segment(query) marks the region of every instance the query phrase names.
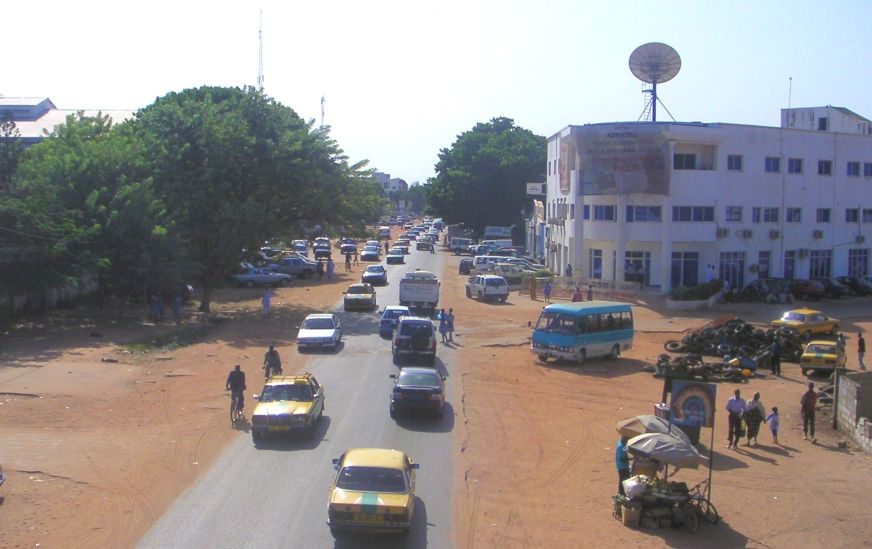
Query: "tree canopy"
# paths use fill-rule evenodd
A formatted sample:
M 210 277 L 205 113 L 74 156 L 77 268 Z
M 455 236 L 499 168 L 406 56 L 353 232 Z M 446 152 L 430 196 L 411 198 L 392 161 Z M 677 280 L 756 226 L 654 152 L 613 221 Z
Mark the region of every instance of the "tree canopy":
M 499 117 L 485 123 L 479 123 L 471 130 L 460 134 L 450 149 L 441 149 L 436 167 L 436 175 L 425 188 L 428 212 L 441 217 L 448 223 L 463 223 L 480 235 L 486 225 L 506 226 L 522 222 L 522 212 L 529 201 L 526 195 L 526 182 L 544 181 L 546 161 L 546 139 L 516 125 L 512 119 Z

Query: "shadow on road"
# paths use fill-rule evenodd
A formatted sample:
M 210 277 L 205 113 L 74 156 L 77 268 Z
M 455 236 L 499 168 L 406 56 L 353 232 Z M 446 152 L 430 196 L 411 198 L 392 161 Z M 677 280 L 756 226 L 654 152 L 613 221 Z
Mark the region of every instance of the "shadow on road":
M 304 432 L 298 433 L 287 433 L 266 435 L 261 441 L 255 445 L 258 450 L 293 451 L 314 449 L 318 447 L 325 436 L 331 422 L 330 416 L 324 415 L 317 424 L 315 431 L 310 435 Z
M 397 412 L 397 416 L 395 420 L 398 426 L 411 431 L 437 433 L 444 433 L 451 432 L 454 427 L 454 409 L 450 402 L 444 402 L 442 417 L 438 418 L 421 413 L 401 412 Z

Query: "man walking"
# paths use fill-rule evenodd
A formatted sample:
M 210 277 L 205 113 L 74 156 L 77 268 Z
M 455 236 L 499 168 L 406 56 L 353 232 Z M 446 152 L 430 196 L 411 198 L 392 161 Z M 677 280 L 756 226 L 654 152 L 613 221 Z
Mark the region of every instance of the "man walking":
M 616 450 L 615 461 L 619 479 L 618 492 L 621 495 L 625 495 L 625 493 L 622 482 L 630 477 L 630 465 L 628 451 L 627 447 L 628 437 L 622 436 L 618 441 L 616 445 Z
M 865 348 L 865 341 L 863 337 L 862 332 L 858 332 L 858 356 L 859 366 L 862 371 L 866 369 L 864 362 Z
M 544 284 L 542 289 L 545 303 L 550 303 L 550 299 L 551 295 L 552 287 L 550 280 L 546 280 Z
M 728 444 L 727 448 L 736 448 L 741 437 L 741 429 L 742 419 L 746 405 L 745 401 L 740 396 L 740 390 L 736 389 L 733 396 L 727 401 L 726 410 L 729 414 L 728 433 Z
M 446 325 L 448 336 L 448 341 L 453 343 L 453 339 L 454 325 L 455 317 L 453 313 L 453 309 L 450 308 L 448 312 L 446 321 Z
M 814 383 L 808 382 L 808 391 L 804 393 L 801 399 L 801 413 L 803 421 L 803 439 L 807 440 L 811 438 L 812 442 L 816 442 L 815 433 L 815 408 L 817 401 L 817 394 L 814 390 Z

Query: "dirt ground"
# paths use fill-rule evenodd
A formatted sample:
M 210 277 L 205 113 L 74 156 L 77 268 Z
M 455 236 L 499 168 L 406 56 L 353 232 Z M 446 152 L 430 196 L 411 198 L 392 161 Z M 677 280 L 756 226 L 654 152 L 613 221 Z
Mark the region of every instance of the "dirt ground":
M 676 317 L 665 313 L 660 298 L 647 297 L 636 306 L 636 347 L 617 362 L 591 361 L 581 367 L 541 363 L 529 352 L 527 336 L 543 304 L 514 294 L 505 305 L 485 304 L 463 298 L 463 277 L 456 275 L 457 258 L 451 257 L 443 275 L 442 305 L 455 308 L 457 345 L 462 349 L 452 380 L 460 384 L 462 403 L 455 403 L 457 456 L 454 519 L 456 547 L 599 547 L 618 544 L 635 547 L 718 547 L 859 546 L 872 544 L 863 525 L 872 460 L 851 446 L 839 449 L 825 407 L 818 417 L 818 444 L 802 441 L 797 405 L 805 383 L 796 365 L 784 364 L 784 377 L 756 379 L 740 387 L 746 397 L 759 390 L 767 408 L 777 404 L 782 412 L 781 446 L 772 444 L 768 433 L 761 433 L 759 447 L 727 451 L 724 413 L 716 424 L 712 499 L 724 519 L 716 526 L 702 525 L 695 535 L 680 529 L 630 529 L 611 517 L 611 499 L 618 477 L 614 467 L 615 420 L 651 411 L 660 394 L 662 383 L 640 369 L 661 354 L 663 342 L 690 326 L 698 326 L 725 310 Z M 333 282 L 301 282 L 275 292 L 270 317 L 260 316 L 260 290 L 221 291 L 214 305 L 215 322 L 205 322 L 190 308 L 181 329 L 169 322 L 156 326 L 132 315 L 119 321 L 113 312 L 70 311 L 26 322 L 0 335 L 0 459 L 9 477 L 0 491 L 0 547 L 131 547 L 178 495 L 205 471 L 227 442 L 240 435 L 227 427 L 223 379 L 235 363 L 241 363 L 249 379 L 259 379 L 262 353 L 271 341 L 288 358 L 294 334 L 286 330 L 306 314 L 333 304 L 351 279 L 341 271 Z M 132 342 L 168 339 L 172 334 L 196 343 L 149 354 L 125 351 Z M 778 311 L 764 306 L 731 306 L 743 318 L 762 321 Z M 680 470 L 674 478 L 694 483 L 705 477 L 706 470 Z M 842 323 L 848 333 L 871 323 L 867 318 Z M 720 409 L 735 386 L 722 384 L 717 395 Z M 849 343 L 849 365 L 857 360 Z M 303 370 L 303 361 L 285 367 Z

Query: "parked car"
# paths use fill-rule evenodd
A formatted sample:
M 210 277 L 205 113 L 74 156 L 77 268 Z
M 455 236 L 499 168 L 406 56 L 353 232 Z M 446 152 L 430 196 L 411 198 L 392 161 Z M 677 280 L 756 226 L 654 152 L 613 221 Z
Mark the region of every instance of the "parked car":
M 826 292 L 822 283 L 816 280 L 800 279 L 794 279 L 791 284 L 791 293 L 798 298 L 806 300 L 819 300 L 826 297 Z
M 382 313 L 379 323 L 379 335 L 384 338 L 390 338 L 397 325 L 399 318 L 403 316 L 407 316 L 411 315 L 410 309 L 405 306 L 387 306 Z
M 308 256 L 308 246 L 304 243 L 296 243 L 291 246 L 295 252 L 301 256 Z
M 313 249 L 313 256 L 316 260 L 319 259 L 326 259 L 331 256 L 331 252 L 329 244 L 320 243 L 316 243 Z
M 814 373 L 825 372 L 831 372 L 836 368 L 844 368 L 847 360 L 845 350 L 843 346 L 833 341 L 815 340 L 809 342 L 800 358 L 800 367 L 803 375 L 808 376 Z
M 341 343 L 342 333 L 340 320 L 334 313 L 314 313 L 307 316 L 303 321 L 299 328 L 297 336 L 297 345 L 300 352 L 310 349 L 325 348 L 337 349 Z
M 287 257 L 283 258 L 274 264 L 274 271 L 298 277 L 304 279 L 310 279 L 317 271 L 317 262 L 302 256 L 298 256 Z
M 400 370 L 399 374 L 391 374 L 390 378 L 394 380 L 391 396 L 389 412 L 391 417 L 395 418 L 399 412 L 420 412 L 432 414 L 438 417 L 442 417 L 445 399 L 445 388 L 444 377 L 433 368 L 405 367 Z
M 348 253 L 353 254 L 357 251 L 357 245 L 354 243 L 342 243 L 340 246 L 340 252 L 343 256 Z
M 367 283 L 352 284 L 344 293 L 344 310 L 348 311 L 356 309 L 361 310 L 370 310 L 376 307 L 376 292 L 372 285 Z
M 383 285 L 388 285 L 387 272 L 383 265 L 379 264 L 380 265 L 368 265 L 362 274 L 361 278 L 361 282 L 368 283 L 374 285 L 378 284 Z
M 415 471 L 420 467 L 403 452 L 391 449 L 360 448 L 346 450 L 344 454 L 332 462 L 337 472 L 331 485 L 328 500 L 328 523 L 331 533 L 336 535 L 342 530 L 366 530 L 378 532 L 394 531 L 399 532 L 408 532 L 412 525 L 415 503 Z
M 399 318 L 392 342 L 393 363 L 398 365 L 403 358 L 423 358 L 430 364 L 435 363 L 436 353 L 436 331 L 432 322 L 429 318 L 409 316 Z
M 421 251 L 434 251 L 434 246 L 432 242 L 425 240 L 419 240 L 416 244 L 416 250 Z
M 395 241 L 394 245 L 397 246 L 404 246 L 409 247 L 411 242 L 409 239 L 405 238 L 400 238 Z
M 229 277 L 231 281 L 241 286 L 249 288 L 256 286 L 287 286 L 291 281 L 292 277 L 286 274 L 279 273 L 265 269 L 261 269 L 249 267 Z
M 812 335 L 824 334 L 837 335 L 839 326 L 837 320 L 824 315 L 820 311 L 804 308 L 787 310 L 779 319 L 771 321 L 771 325 L 776 328 L 785 327 L 792 329 L 805 339 L 811 339 Z
M 360 256 L 360 261 L 380 261 L 380 248 L 377 246 L 373 246 L 367 245 L 362 249 Z
M 860 296 L 864 296 L 872 294 L 872 284 L 861 278 L 845 276 L 835 278 L 838 282 L 849 289 L 855 295 Z
M 310 373 L 295 375 L 282 375 L 270 377 L 260 394 L 252 397 L 258 402 L 252 413 L 251 422 L 252 441 L 256 444 L 262 441 L 266 434 L 285 434 L 302 431 L 310 436 L 314 435 L 318 420 L 322 417 L 324 408 L 324 389 Z
M 481 301 L 498 300 L 505 302 L 509 293 L 509 289 L 507 281 L 501 276 L 484 274 L 486 275 L 474 275 L 470 277 L 466 285 L 466 296 L 469 298 L 476 297 Z
M 462 275 L 467 275 L 471 272 L 473 265 L 473 258 L 464 258 L 459 261 L 458 273 Z
M 405 255 L 401 248 L 394 247 L 389 250 L 387 255 L 385 259 L 386 264 L 405 264 Z
M 848 289 L 840 284 L 838 281 L 831 277 L 818 277 L 811 279 L 819 282 L 823 285 L 826 298 L 835 299 L 840 298 L 848 294 Z
M 398 249 L 405 255 L 409 255 L 410 253 L 410 247 L 399 244 L 396 244 L 396 245 L 392 247 Z

